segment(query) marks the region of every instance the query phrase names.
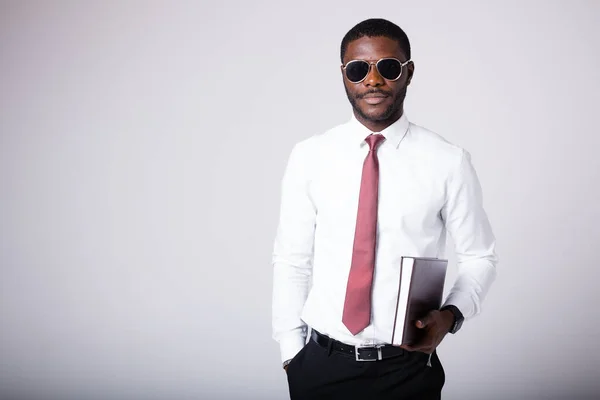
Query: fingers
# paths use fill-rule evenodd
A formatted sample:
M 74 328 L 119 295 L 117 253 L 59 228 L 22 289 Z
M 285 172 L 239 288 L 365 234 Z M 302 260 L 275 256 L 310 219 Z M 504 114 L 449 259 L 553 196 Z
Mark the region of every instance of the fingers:
M 439 341 L 437 337 L 435 329 L 427 329 L 422 332 L 420 339 L 415 343 L 401 345 L 400 347 L 408 351 L 419 351 L 429 353 L 433 352 L 437 345 Z
M 416 321 L 416 326 L 421 329 L 426 327 L 431 324 L 434 320 L 435 318 L 435 314 L 439 312 L 440 311 L 434 310 L 427 314 L 423 317 Z
M 435 347 L 433 338 L 427 336 L 422 338 L 419 342 L 408 345 L 409 344 L 401 345 L 400 347 L 406 350 L 411 352 L 415 351 L 419 351 L 424 352 L 431 349 Z
M 428 354 L 432 354 L 435 349 L 436 348 L 430 345 L 415 345 L 411 346 L 407 345 L 401 345 L 400 347 L 405 350 L 411 352 L 416 352 L 416 351 L 425 353 Z

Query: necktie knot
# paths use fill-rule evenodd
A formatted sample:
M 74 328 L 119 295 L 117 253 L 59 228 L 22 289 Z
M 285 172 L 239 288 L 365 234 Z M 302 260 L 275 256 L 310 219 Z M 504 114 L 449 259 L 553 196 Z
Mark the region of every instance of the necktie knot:
M 378 146 L 385 140 L 385 137 L 381 134 L 370 134 L 365 140 L 369 146 L 370 147 L 370 151 L 376 151 Z

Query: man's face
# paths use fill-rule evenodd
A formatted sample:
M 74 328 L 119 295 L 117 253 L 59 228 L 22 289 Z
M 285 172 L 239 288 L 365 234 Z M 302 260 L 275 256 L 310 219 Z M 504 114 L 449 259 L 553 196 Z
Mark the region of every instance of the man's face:
M 402 67 L 402 76 L 395 81 L 388 81 L 381 76 L 373 64 L 366 78 L 361 83 L 353 83 L 346 79 L 344 71 L 342 70 L 344 84 L 348 98 L 359 118 L 372 122 L 383 122 L 389 120 L 395 120 L 401 116 L 406 90 L 412 77 L 414 65 L 410 63 Z M 363 60 L 374 63 L 383 58 L 396 58 L 403 63 L 408 60 L 397 41 L 386 37 L 363 37 L 349 43 L 343 62 L 345 64 L 352 60 Z

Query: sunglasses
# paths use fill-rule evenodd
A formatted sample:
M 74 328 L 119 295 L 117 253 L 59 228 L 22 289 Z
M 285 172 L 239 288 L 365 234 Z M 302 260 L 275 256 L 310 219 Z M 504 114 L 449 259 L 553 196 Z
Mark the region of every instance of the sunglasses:
M 375 65 L 380 75 L 385 79 L 390 81 L 394 81 L 400 78 L 402 74 L 402 68 L 410 62 L 410 60 L 403 63 L 397 59 L 393 58 L 383 58 L 375 62 L 370 62 L 363 60 L 352 60 L 342 66 L 348 80 L 353 83 L 360 83 L 367 77 L 370 71 L 371 65 Z

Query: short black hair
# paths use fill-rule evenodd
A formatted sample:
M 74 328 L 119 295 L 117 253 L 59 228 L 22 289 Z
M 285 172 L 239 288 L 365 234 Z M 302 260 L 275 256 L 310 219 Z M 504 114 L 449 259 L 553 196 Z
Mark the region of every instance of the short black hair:
M 405 55 L 410 61 L 411 55 L 411 51 L 410 42 L 405 32 L 397 25 L 387 20 L 378 18 L 371 18 L 363 21 L 357 24 L 346 33 L 341 43 L 340 56 L 342 63 L 349 44 L 351 42 L 363 37 L 386 37 L 397 41 Z

